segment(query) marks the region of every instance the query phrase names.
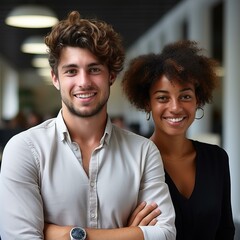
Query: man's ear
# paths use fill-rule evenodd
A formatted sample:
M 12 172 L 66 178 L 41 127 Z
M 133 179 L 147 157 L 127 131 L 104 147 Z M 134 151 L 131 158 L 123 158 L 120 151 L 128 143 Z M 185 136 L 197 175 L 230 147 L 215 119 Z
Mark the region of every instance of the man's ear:
M 56 89 L 59 90 L 60 89 L 59 84 L 58 78 L 54 72 L 53 71 L 52 69 L 51 72 L 52 82 Z
M 109 80 L 110 86 L 115 82 L 116 78 L 116 74 L 112 72 L 110 74 Z

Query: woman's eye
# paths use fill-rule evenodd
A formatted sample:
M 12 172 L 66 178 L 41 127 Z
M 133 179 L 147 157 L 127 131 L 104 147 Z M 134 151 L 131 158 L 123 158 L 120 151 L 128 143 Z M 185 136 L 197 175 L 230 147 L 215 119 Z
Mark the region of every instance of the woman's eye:
M 164 96 L 158 96 L 157 99 L 159 102 L 166 102 L 168 99 L 168 97 Z
M 189 95 L 185 95 L 181 97 L 181 99 L 186 100 L 191 100 L 193 98 Z

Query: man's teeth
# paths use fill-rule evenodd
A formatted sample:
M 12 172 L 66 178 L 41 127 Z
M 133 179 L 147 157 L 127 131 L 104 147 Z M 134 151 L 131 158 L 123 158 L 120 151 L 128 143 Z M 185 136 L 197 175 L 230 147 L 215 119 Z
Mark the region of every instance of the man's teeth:
M 85 94 L 80 94 L 74 95 L 78 98 L 84 98 L 82 99 L 92 97 L 94 94 L 95 93 L 89 93 Z

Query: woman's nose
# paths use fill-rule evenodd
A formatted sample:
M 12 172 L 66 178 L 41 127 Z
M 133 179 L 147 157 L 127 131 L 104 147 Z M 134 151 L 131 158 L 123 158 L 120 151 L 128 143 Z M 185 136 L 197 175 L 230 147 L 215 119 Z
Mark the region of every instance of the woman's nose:
M 170 107 L 171 111 L 178 112 L 182 110 L 182 108 L 181 103 L 177 100 L 179 99 L 172 99 L 170 102 Z

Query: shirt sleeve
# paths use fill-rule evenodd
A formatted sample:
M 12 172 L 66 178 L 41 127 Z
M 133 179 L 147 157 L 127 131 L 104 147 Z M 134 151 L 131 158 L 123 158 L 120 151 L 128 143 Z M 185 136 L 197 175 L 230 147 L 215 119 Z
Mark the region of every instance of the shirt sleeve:
M 172 240 L 176 238 L 175 217 L 175 213 L 173 205 L 167 184 L 165 182 L 165 175 L 162 160 L 159 151 L 155 145 L 150 143 L 150 146 L 147 153 L 147 159 L 142 180 L 141 186 L 140 197 L 139 202 L 143 201 L 147 201 L 148 203 L 155 202 L 157 203 L 161 212 L 157 219 L 158 223 L 154 226 L 141 226 L 144 236 L 144 240 Z
M 3 240 L 9 240 L 18 238 L 19 239 L 43 239 L 44 218 L 43 209 L 43 205 L 39 187 L 39 173 L 36 158 L 31 150 L 30 144 L 26 142 L 23 134 L 15 136 L 9 141 L 4 150 L 3 155 L 0 179 L 0 235 Z

